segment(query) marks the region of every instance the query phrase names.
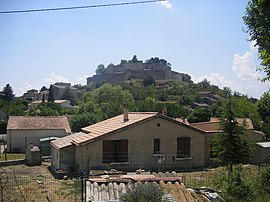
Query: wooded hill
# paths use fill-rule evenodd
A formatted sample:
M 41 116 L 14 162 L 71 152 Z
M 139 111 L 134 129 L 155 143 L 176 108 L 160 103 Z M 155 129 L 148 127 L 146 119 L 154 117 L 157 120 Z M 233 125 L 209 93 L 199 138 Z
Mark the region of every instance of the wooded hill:
M 76 108 L 70 109 L 66 109 L 49 102 L 40 104 L 37 108 L 27 109 L 27 104 L 26 100 L 20 99 L 11 100 L 7 101 L 3 96 L 0 100 L 0 107 L 10 115 L 20 115 L 47 116 L 51 115 L 55 116 L 68 114 L 70 118 L 70 122 L 73 132 L 80 131 L 80 128 L 123 113 L 123 103 L 128 103 L 129 111 L 156 111 L 161 113 L 163 108 L 167 106 L 167 115 L 171 117 L 185 117 L 191 122 L 207 121 L 212 117 L 220 117 L 222 111 L 223 103 L 227 100 L 229 93 L 229 88 L 221 89 L 217 86 L 211 84 L 209 81 L 205 80 L 196 84 L 191 81 L 188 74 L 185 81 L 169 80 L 154 80 L 150 75 L 141 80 L 128 80 L 112 84 L 106 83 L 100 86 L 87 86 L 75 85 L 74 87 L 78 89 L 83 96 L 78 102 Z M 232 96 L 236 116 L 241 118 L 251 118 L 256 129 L 264 132 L 270 135 L 270 93 L 266 92 L 259 100 L 242 95 L 235 91 Z

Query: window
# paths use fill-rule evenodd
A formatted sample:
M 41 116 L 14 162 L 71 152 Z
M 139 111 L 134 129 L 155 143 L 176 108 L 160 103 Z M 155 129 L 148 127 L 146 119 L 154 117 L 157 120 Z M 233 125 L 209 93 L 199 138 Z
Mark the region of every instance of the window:
M 103 143 L 103 163 L 120 162 L 127 162 L 128 160 L 128 140 L 104 140 Z
M 160 139 L 154 139 L 154 154 L 160 154 Z
M 181 137 L 177 138 L 177 158 L 186 158 L 190 157 L 190 137 Z

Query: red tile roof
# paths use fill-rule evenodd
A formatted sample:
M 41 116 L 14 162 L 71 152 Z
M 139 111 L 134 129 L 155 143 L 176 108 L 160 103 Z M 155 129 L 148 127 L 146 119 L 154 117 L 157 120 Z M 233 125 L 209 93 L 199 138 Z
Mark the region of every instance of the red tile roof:
M 80 144 L 96 139 L 96 138 L 109 133 L 137 123 L 145 120 L 155 116 L 159 113 L 155 112 L 129 112 L 128 116 L 129 120 L 125 122 L 123 120 L 123 114 L 117 116 L 100 122 L 86 127 L 82 128 L 82 132 L 73 134 L 73 135 L 68 136 L 52 141 L 51 144 L 58 149 L 70 146 L 73 144 L 77 145 Z
M 59 117 L 53 116 L 46 117 L 42 116 L 10 116 L 8 121 L 7 130 L 53 130 L 51 129 L 57 130 L 61 130 L 65 129 L 66 133 L 71 133 L 71 130 L 68 121 L 67 117 L 63 116 L 57 116 Z

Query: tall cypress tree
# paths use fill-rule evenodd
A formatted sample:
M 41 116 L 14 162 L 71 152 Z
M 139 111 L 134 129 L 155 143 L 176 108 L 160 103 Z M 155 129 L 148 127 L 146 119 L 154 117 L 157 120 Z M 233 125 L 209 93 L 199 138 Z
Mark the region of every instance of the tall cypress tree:
M 49 91 L 48 102 L 54 102 L 54 94 L 52 85 L 50 85 Z
M 221 122 L 220 127 L 223 132 L 219 134 L 216 138 L 213 143 L 213 148 L 214 154 L 216 154 L 219 161 L 229 166 L 231 173 L 233 170 L 233 164 L 245 163 L 250 157 L 250 148 L 247 144 L 242 137 L 244 134 L 244 126 L 238 125 L 233 108 L 233 104 L 231 98 L 231 92 L 229 92 L 229 100 L 225 102 L 224 109 L 223 107 Z
M 6 86 L 4 87 L 2 92 L 3 96 L 2 96 L 4 100 L 8 101 L 9 102 L 13 100 L 14 100 L 15 96 L 13 92 L 13 90 L 11 86 L 9 85 L 11 84 L 6 84 Z

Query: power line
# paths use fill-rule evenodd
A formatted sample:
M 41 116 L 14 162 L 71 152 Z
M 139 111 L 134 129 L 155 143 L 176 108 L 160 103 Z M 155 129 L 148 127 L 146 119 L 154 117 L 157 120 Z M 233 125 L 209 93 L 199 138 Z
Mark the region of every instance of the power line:
M 145 1 L 140 1 L 126 2 L 118 3 L 104 4 L 92 5 L 80 6 L 68 7 L 50 8 L 39 9 L 21 10 L 1 11 L 0 10 L 0 14 L 6 14 L 23 13 L 40 12 L 58 11 L 63 10 L 72 10 L 79 9 L 96 8 L 105 7 L 122 6 L 140 4 L 144 4 L 157 2 L 168 1 L 166 0 L 147 0 Z

